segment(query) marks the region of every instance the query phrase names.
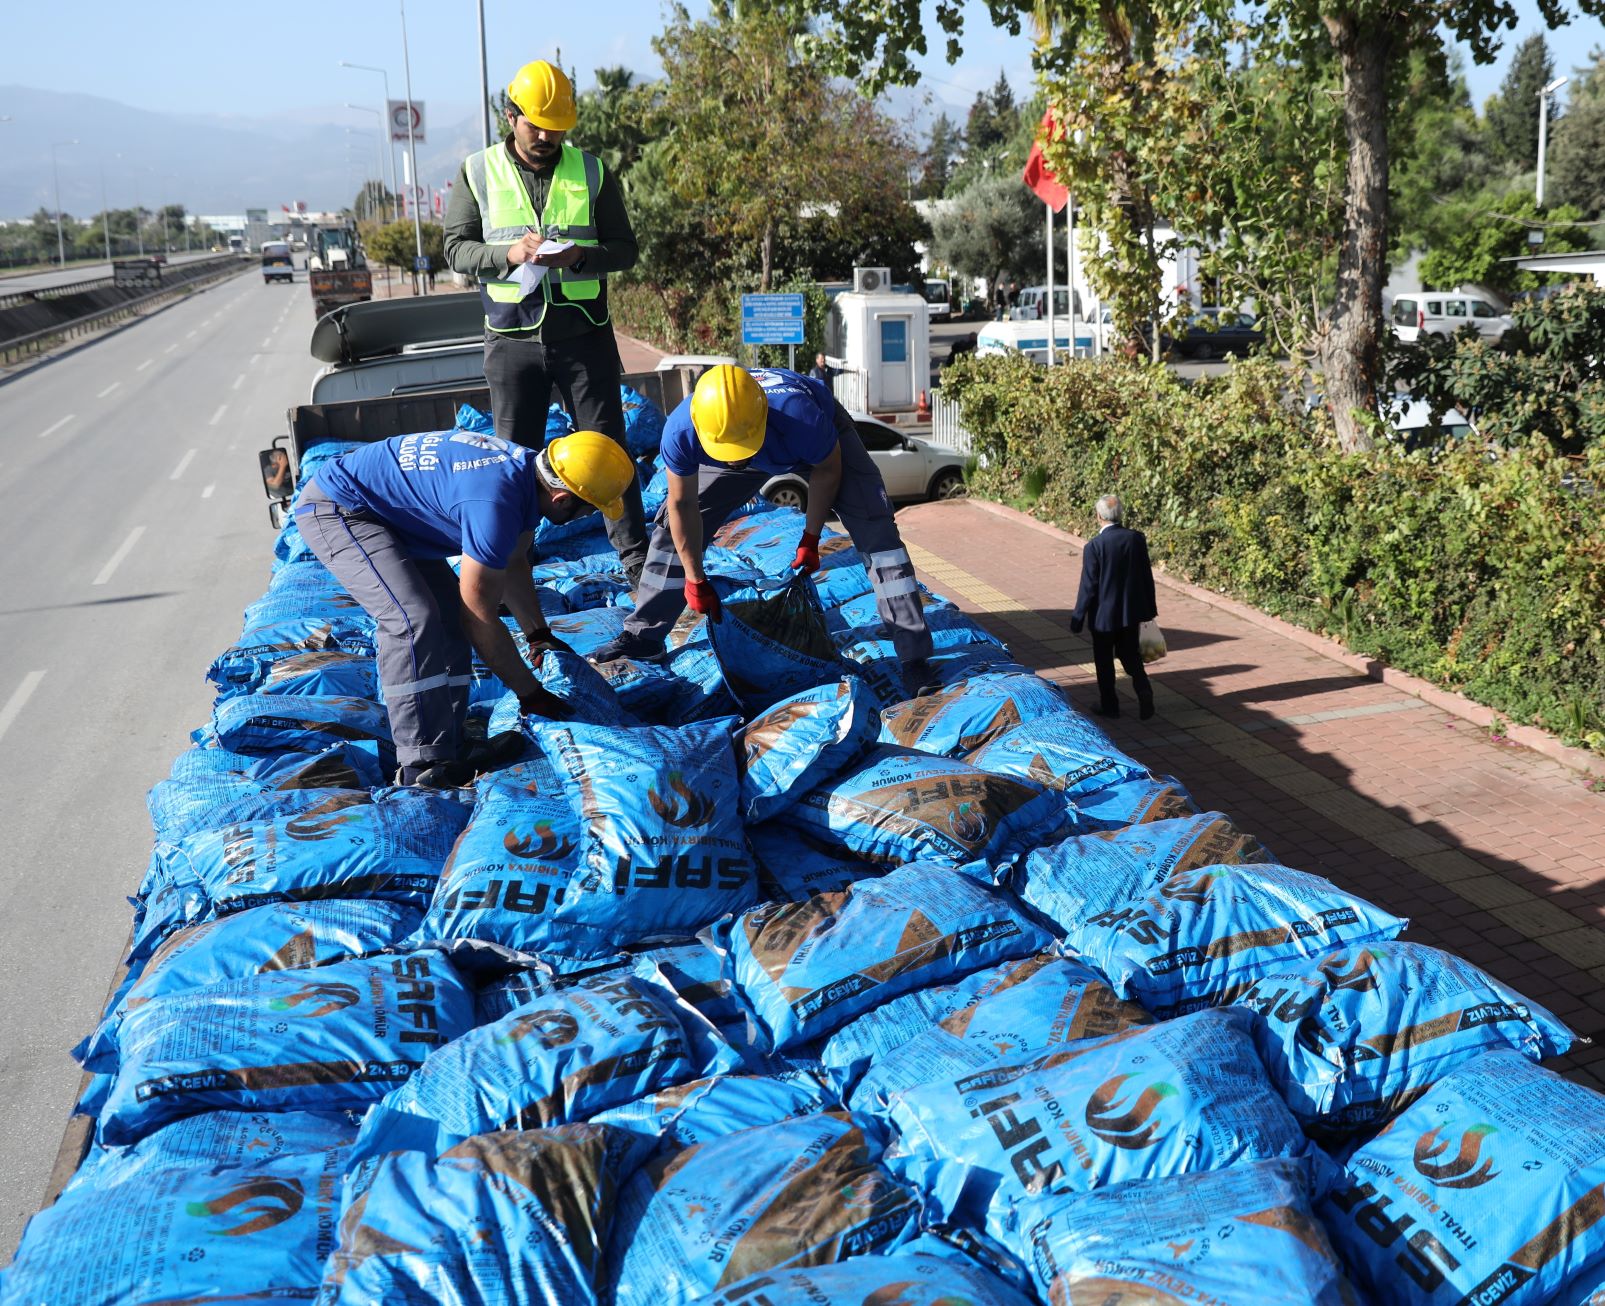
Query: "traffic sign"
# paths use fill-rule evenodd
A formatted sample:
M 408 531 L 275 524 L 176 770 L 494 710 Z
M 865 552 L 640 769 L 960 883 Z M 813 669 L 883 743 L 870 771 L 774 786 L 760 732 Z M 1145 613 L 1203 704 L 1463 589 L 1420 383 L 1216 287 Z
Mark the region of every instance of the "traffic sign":
M 414 271 L 421 272 L 428 272 L 430 265 L 430 257 L 426 255 L 415 256 L 414 265 Z
M 424 103 L 419 101 L 389 100 L 388 113 L 392 141 L 409 141 L 409 124 L 412 137 L 418 145 L 425 143 L 424 118 Z
M 773 344 L 800 345 L 805 341 L 804 294 L 797 293 L 743 294 L 742 299 L 742 340 L 744 344 Z

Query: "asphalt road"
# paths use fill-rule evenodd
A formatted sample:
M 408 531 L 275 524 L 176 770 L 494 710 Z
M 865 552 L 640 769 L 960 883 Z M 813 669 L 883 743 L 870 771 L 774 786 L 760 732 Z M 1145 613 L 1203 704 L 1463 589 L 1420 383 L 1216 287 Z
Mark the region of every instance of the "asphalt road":
M 96 264 L 76 264 L 64 270 L 32 273 L 15 276 L 0 277 L 0 295 L 21 293 L 61 285 L 109 277 L 113 274 L 112 264 L 103 262 Z M 216 257 L 210 250 L 188 254 L 181 253 L 166 255 L 169 266 L 199 259 Z
M 286 407 L 304 401 L 316 364 L 306 352 L 313 316 L 303 272 L 294 287 L 268 286 L 250 270 L 0 386 L 0 555 L 11 559 L 0 595 L 0 899 L 6 931 L 0 968 L 0 1256 L 8 1258 L 42 1196 L 81 1078 L 67 1052 L 95 1021 L 130 930 L 129 904 L 153 846 L 143 798 L 210 713 L 209 663 L 239 632 L 241 609 L 266 588 L 272 538 L 254 452 L 282 430 Z

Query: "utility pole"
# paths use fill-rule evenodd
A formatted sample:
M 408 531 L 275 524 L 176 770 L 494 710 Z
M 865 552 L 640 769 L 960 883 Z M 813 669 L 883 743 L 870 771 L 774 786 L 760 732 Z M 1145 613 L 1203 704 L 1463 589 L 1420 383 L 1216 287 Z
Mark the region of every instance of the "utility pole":
M 484 0 L 477 0 L 481 86 L 481 122 L 483 147 L 488 150 L 492 142 L 491 134 L 488 86 L 488 69 L 485 30 L 485 19 Z
M 75 146 L 80 142 L 76 139 L 51 144 L 53 180 L 55 197 L 55 215 L 58 240 L 58 266 L 65 267 L 64 242 L 59 185 L 59 167 L 56 151 L 63 146 Z
M 1545 173 L 1547 138 L 1548 97 L 1569 81 L 1568 77 L 1563 76 L 1543 87 L 1538 93 L 1540 108 L 1536 187 L 1536 207 L 1542 211 L 1545 200 Z
M 379 73 L 383 80 L 385 99 L 381 114 L 382 132 L 385 153 L 389 161 L 389 175 L 392 198 L 392 221 L 399 220 L 400 215 L 397 209 L 399 199 L 391 124 L 389 116 L 390 100 L 388 86 L 388 72 L 385 68 L 340 60 L 338 66 Z
M 109 218 L 107 206 L 107 192 L 104 159 L 101 159 L 100 168 L 102 187 L 102 199 L 103 235 L 105 247 L 105 255 L 108 263 L 112 262 L 112 254 L 109 233 Z
M 414 221 L 416 259 L 414 267 L 414 281 L 416 287 L 419 269 L 418 264 L 422 260 L 421 223 L 417 193 L 419 185 L 416 157 L 413 102 L 410 78 L 410 53 L 408 49 L 404 0 L 398 0 L 402 30 L 408 118 L 408 151 L 410 163 L 409 199 Z M 427 288 L 427 277 L 424 284 Z

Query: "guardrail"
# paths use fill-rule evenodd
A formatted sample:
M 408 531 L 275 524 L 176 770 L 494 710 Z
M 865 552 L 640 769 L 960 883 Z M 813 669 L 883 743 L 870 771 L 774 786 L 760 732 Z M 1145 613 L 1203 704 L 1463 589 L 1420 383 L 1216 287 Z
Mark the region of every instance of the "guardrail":
M 240 273 L 252 265 L 243 260 L 225 256 L 215 260 L 196 261 L 171 268 L 173 277 L 158 289 L 76 318 L 55 323 L 38 330 L 0 341 L 0 361 L 8 364 L 28 354 L 40 352 L 54 343 L 90 333 L 112 323 L 134 316 L 162 301 L 184 294 L 197 287 Z M 111 277 L 88 283 L 77 283 L 75 289 L 82 291 L 85 285 L 99 287 L 111 282 Z M 25 298 L 35 298 L 47 292 L 35 292 Z M 66 288 L 49 288 L 59 292 Z
M 35 290 L 0 293 L 0 309 L 20 306 L 30 301 L 61 297 L 113 284 L 114 277 L 100 277 L 40 288 Z

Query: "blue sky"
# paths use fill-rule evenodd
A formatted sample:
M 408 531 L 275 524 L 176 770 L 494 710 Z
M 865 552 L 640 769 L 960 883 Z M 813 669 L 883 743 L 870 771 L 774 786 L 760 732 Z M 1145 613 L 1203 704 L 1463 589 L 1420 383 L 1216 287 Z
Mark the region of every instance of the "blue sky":
M 0 47 L 0 88 L 11 84 L 62 90 L 75 87 L 141 108 L 169 112 L 317 115 L 348 100 L 375 104 L 381 96 L 378 77 L 337 68 L 340 58 L 389 67 L 392 95 L 402 95 L 402 49 L 396 0 L 347 0 L 304 7 L 261 5 L 226 6 L 200 0 L 165 0 L 158 6 L 134 6 L 123 0 L 81 0 L 74 7 L 70 40 L 54 7 L 33 2 L 8 5 L 5 42 Z M 595 0 L 590 4 L 485 0 L 491 85 L 504 84 L 518 63 L 561 52 L 564 64 L 578 68 L 583 86 L 596 66 L 620 63 L 650 75 L 658 70 L 649 42 L 664 20 L 660 0 Z M 458 119 L 472 111 L 479 81 L 474 0 L 413 0 L 408 12 L 414 96 L 439 110 L 440 120 Z M 964 59 L 949 67 L 939 53 L 924 62 L 925 89 L 937 100 L 962 108 L 1003 69 L 1021 92 L 1029 87 L 1029 41 L 991 29 L 983 5 L 970 0 Z M 1550 35 L 1551 50 L 1562 73 L 1584 62 L 1592 46 L 1605 46 L 1605 27 L 1597 19 L 1580 19 Z M 1534 0 L 1516 0 L 1521 21 L 1494 67 L 1468 67 L 1474 99 L 1480 104 L 1496 87 L 1511 51 L 1521 38 L 1543 28 Z M 692 13 L 705 12 L 705 3 L 688 0 Z

